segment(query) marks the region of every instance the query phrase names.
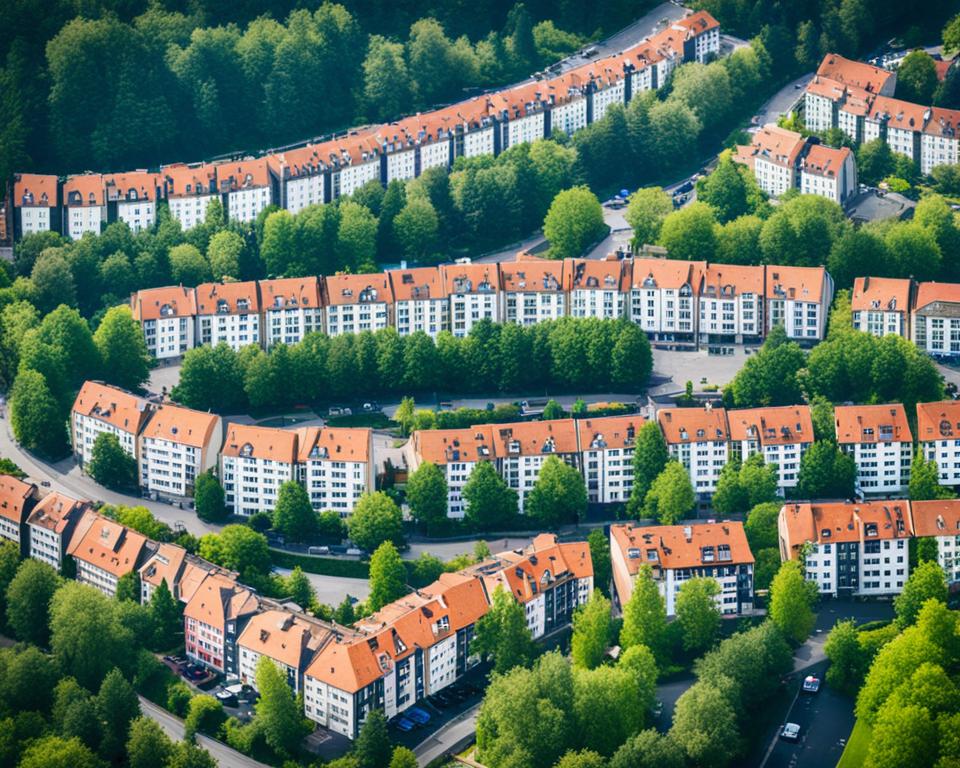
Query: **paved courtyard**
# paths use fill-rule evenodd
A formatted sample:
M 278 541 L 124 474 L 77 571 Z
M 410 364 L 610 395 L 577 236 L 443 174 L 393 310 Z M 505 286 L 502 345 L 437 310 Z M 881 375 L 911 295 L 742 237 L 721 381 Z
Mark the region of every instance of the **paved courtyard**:
M 667 394 L 683 390 L 687 381 L 693 381 L 694 391 L 702 391 L 705 386 L 710 385 L 724 386 L 730 382 L 749 357 L 742 346 L 734 347 L 734 354 L 726 356 L 710 355 L 705 351 L 681 351 L 653 350 L 654 372 L 649 393 L 653 396 Z

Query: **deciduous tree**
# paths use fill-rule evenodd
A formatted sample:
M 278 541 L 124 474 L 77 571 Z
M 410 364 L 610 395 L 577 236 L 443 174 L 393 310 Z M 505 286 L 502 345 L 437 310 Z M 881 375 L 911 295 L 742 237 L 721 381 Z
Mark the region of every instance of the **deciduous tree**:
M 402 514 L 394 501 L 383 492 L 365 493 L 358 501 L 348 522 L 349 537 L 359 547 L 370 552 L 385 542 L 402 543 Z
M 774 624 L 795 644 L 800 644 L 807 638 L 815 622 L 815 617 L 812 606 L 816 597 L 816 584 L 805 580 L 801 564 L 796 561 L 788 561 L 782 565 L 772 583 L 769 614 Z
M 51 566 L 37 560 L 27 559 L 21 563 L 6 592 L 6 614 L 7 622 L 20 640 L 42 647 L 48 646 L 50 635 L 50 606 L 51 600 L 61 584 L 60 578 Z
M 387 604 L 397 599 L 407 592 L 406 584 L 407 572 L 403 562 L 392 541 L 385 541 L 377 547 L 370 560 L 370 596 L 368 600 L 368 606 L 375 611 Z
M 898 626 L 903 629 L 915 623 L 923 605 L 928 600 L 936 600 L 945 604 L 947 600 L 947 585 L 944 571 L 938 563 L 933 561 L 928 561 L 920 564 L 912 570 L 900 594 L 895 597 L 894 605 L 897 616 L 896 621 Z
M 466 519 L 475 527 L 481 530 L 496 530 L 500 527 L 508 524 L 517 516 L 518 500 L 516 491 L 508 487 L 491 462 L 482 460 L 475 465 L 463 489 L 462 496 L 466 503 Z
M 598 590 L 594 590 L 586 604 L 577 609 L 573 618 L 573 634 L 571 644 L 571 657 L 575 665 L 587 669 L 592 669 L 600 665 L 610 640 L 611 626 L 611 603 Z
M 116 435 L 106 432 L 102 432 L 95 438 L 91 454 L 91 459 L 87 466 L 88 473 L 100 484 L 113 489 L 134 487 L 137 483 L 137 461 L 123 449 Z
M 317 528 L 317 517 L 305 488 L 293 479 L 281 485 L 273 515 L 274 528 L 292 541 L 298 542 L 311 540 L 316 534 Z
M 525 504 L 525 513 L 532 518 L 539 521 L 544 527 L 551 528 L 573 521 L 577 521 L 586 511 L 587 501 L 586 488 L 582 477 L 576 469 L 555 456 L 550 456 L 542 465 L 536 482 L 527 497 Z
M 695 506 L 696 497 L 686 469 L 677 460 L 670 460 L 652 484 L 645 499 L 644 512 L 645 516 L 655 519 L 664 524 L 673 524 L 688 516 Z
M 720 627 L 721 615 L 716 599 L 720 592 L 719 584 L 712 578 L 691 578 L 682 584 L 676 599 L 676 618 L 682 631 L 683 645 L 685 650 L 696 655 L 711 646 L 715 640 Z
M 623 609 L 623 623 L 619 639 L 621 648 L 625 650 L 635 645 L 644 645 L 652 651 L 659 662 L 663 663 L 668 653 L 665 643 L 667 630 L 666 605 L 649 567 L 644 565 L 638 574 L 634 583 L 633 591 Z
M 490 610 L 476 622 L 476 632 L 470 651 L 486 657 L 492 657 L 494 661 L 494 671 L 502 674 L 515 667 L 529 665 L 534 656 L 535 646 L 527 624 L 524 609 L 502 586 L 498 586 L 494 592 Z

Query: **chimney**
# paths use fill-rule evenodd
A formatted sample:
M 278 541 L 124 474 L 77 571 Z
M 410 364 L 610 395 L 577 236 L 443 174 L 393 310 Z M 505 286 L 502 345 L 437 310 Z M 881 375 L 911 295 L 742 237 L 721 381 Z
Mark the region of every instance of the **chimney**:
M 688 544 L 692 541 L 692 526 L 684 526 L 684 536 Z

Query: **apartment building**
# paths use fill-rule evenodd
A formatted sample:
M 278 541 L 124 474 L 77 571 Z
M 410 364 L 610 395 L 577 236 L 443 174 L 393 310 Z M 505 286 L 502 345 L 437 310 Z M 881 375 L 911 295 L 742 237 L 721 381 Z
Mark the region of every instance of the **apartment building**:
M 303 613 L 271 608 L 252 616 L 237 640 L 239 680 L 257 689 L 256 670 L 261 657 L 269 658 L 284 676 L 295 694 L 301 693 L 303 685 L 303 677 L 307 664 L 322 647 L 339 636 L 339 628 Z
M 761 453 L 767 465 L 777 465 L 778 487 L 781 493 L 797 485 L 801 459 L 804 453 L 814 443 L 814 432 L 809 405 L 789 406 L 731 410 L 727 412 L 732 455 L 744 461 L 753 454 Z
M 60 215 L 59 186 L 57 176 L 19 173 L 14 175 L 14 196 L 13 200 L 14 214 L 14 239 L 18 240 L 27 235 L 42 232 L 61 229 Z
M 493 449 L 499 472 L 509 487 L 517 491 L 519 510 L 522 515 L 526 498 L 538 479 L 540 470 L 547 458 L 554 455 L 566 463 L 579 468 L 580 458 L 576 423 L 572 418 L 551 421 L 521 422 L 494 425 L 492 431 Z
M 140 601 L 142 605 L 147 605 L 161 583 L 165 582 L 175 602 L 179 599 L 178 589 L 188 553 L 184 548 L 177 545 L 165 542 L 159 542 L 153 550 L 145 552 L 138 570 L 140 582 Z
M 862 125 L 851 138 L 857 142 L 879 139 L 887 143 L 893 152 L 904 155 L 914 162 L 919 162 L 921 158 L 921 141 L 922 129 L 927 119 L 926 110 L 923 106 L 884 96 L 866 98 L 866 113 Z M 841 106 L 841 114 L 847 107 Z
M 209 573 L 202 581 L 184 607 L 184 622 L 185 654 L 193 661 L 230 676 L 239 675 L 237 642 L 248 622 L 260 609 L 259 599 L 253 591 L 239 584 L 229 576 L 219 573 Z
M 207 209 L 211 201 L 219 199 L 215 166 L 200 163 L 198 164 L 175 164 L 161 168 L 161 180 L 171 216 L 180 223 L 182 229 L 186 231 L 205 222 Z
M 630 316 L 647 334 L 651 341 L 658 346 L 687 349 L 697 347 L 698 294 L 708 263 L 654 258 L 638 258 L 633 260 L 630 296 Z
M 821 340 L 825 336 L 829 310 L 834 292 L 834 281 L 823 267 L 801 267 L 767 266 L 765 271 L 766 287 L 765 294 L 767 331 L 782 324 L 789 339 L 808 344 Z
M 214 346 L 223 342 L 236 351 L 251 344 L 261 345 L 260 312 L 260 297 L 257 281 L 228 283 L 205 283 L 196 287 L 197 329 L 197 344 Z
M 226 507 L 234 514 L 248 517 L 261 512 L 269 514 L 275 509 L 280 488 L 283 483 L 297 480 L 298 437 L 296 432 L 282 429 L 231 423 L 226 428 L 225 440 L 220 455 L 220 480 L 223 485 Z
M 934 538 L 937 545 L 937 561 L 945 572 L 948 584 L 953 585 L 960 581 L 960 500 L 951 499 L 947 500 L 915 501 L 910 503 L 915 536 L 919 538 L 924 537 Z
M 134 319 L 140 323 L 148 351 L 154 358 L 161 360 L 179 358 L 195 346 L 196 304 L 196 295 L 194 289 L 181 286 L 166 287 L 141 290 L 131 295 L 131 307 Z
M 214 414 L 197 411 L 170 404 L 162 404 L 155 411 L 140 435 L 139 455 L 140 484 L 142 489 L 155 496 L 174 497 L 192 497 L 196 476 L 217 465 L 219 451 L 222 441 L 222 423 L 220 417 Z
M 615 599 L 620 611 L 630 600 L 637 577 L 643 567 L 648 565 L 652 577 L 665 600 L 667 616 L 676 615 L 677 596 L 684 582 L 691 578 L 714 578 L 720 586 L 720 592 L 714 597 L 718 608 L 725 617 L 753 613 L 753 557 L 741 522 L 709 523 L 683 526 L 679 525 L 635 526 L 631 523 L 610 525 L 610 549 Z
M 701 271 L 702 278 L 698 295 L 699 315 L 698 328 L 701 345 L 711 345 L 721 343 L 758 343 L 762 341 L 763 327 L 764 267 L 711 264 Z
M 928 460 L 933 460 L 937 462 L 940 484 L 947 486 L 960 486 L 960 401 L 948 401 L 917 404 L 917 426 L 916 437 L 918 448 Z
M 848 147 L 834 148 L 819 144 L 811 144 L 800 160 L 800 190 L 802 194 L 810 194 L 824 197 L 842 206 L 851 198 L 857 194 L 858 184 L 855 157 Z
M 37 487 L 14 477 L 0 474 L 0 538 L 14 542 L 25 557 L 29 554 L 27 521 L 37 501 Z
M 933 355 L 960 355 L 960 284 L 952 283 L 923 282 L 917 285 L 914 301 L 911 312 L 910 328 L 913 342 L 922 350 Z
M 89 510 L 84 515 L 90 519 L 88 524 L 80 523 L 85 530 L 74 535 L 67 550 L 76 563 L 76 580 L 95 587 L 109 597 L 116 597 L 118 580 L 128 573 L 136 571 L 149 546 L 146 536 Z
M 417 332 L 423 332 L 435 340 L 439 332 L 450 329 L 450 306 L 441 271 L 432 267 L 392 270 L 388 274 L 393 299 L 394 313 L 394 326 L 400 335 L 405 336 Z
M 298 344 L 308 333 L 323 332 L 324 328 L 319 277 L 313 276 L 305 277 L 283 278 L 259 281 L 259 292 L 263 317 L 260 339 L 268 351 L 278 344 Z
M 78 240 L 86 233 L 100 234 L 107 221 L 107 210 L 105 202 L 103 177 L 99 174 L 86 174 L 68 178 L 63 185 L 64 217 L 66 222 L 62 233 L 74 240 Z
M 861 494 L 897 495 L 907 489 L 913 453 L 913 439 L 904 406 L 899 403 L 877 405 L 836 406 L 834 410 L 837 445 L 846 453 L 853 457 L 857 467 L 857 488 Z
M 903 498 L 888 501 L 788 503 L 782 507 L 778 521 L 779 542 L 782 560 L 800 559 L 804 565 L 807 579 L 816 583 L 821 593 L 834 596 L 864 595 L 871 596 L 898 594 L 909 576 L 908 540 L 913 534 L 909 502 Z
M 296 430 L 298 442 L 297 467 L 299 482 L 305 486 L 315 511 L 335 510 L 343 517 L 347 517 L 363 494 L 374 491 L 375 469 L 373 458 L 372 429 L 364 428 L 307 427 Z
M 640 415 L 577 419 L 578 438 L 581 452 L 581 465 L 589 503 L 625 504 L 630 497 L 633 486 L 633 469 L 632 460 L 636 437 L 646 420 Z
M 855 329 L 879 337 L 887 335 L 898 335 L 909 339 L 910 301 L 912 284 L 910 279 L 868 277 L 856 277 L 851 295 L 852 324 Z
M 822 61 L 813 80 L 805 91 L 805 123 L 808 129 L 814 132 L 822 132 L 832 127 L 837 127 L 839 106 L 852 97 L 856 101 L 864 101 L 872 95 L 893 96 L 896 88 L 896 73 L 864 63 L 850 60 L 836 54 L 828 53 Z M 845 131 L 857 142 L 857 130 Z
M 626 316 L 628 311 L 626 299 L 629 289 L 631 276 L 621 261 L 615 258 L 599 260 L 569 259 L 565 261 L 564 268 L 569 276 L 570 284 L 570 315 L 577 318 L 616 319 Z
M 87 380 L 82 386 L 71 411 L 71 442 L 74 454 L 81 466 L 90 461 L 96 438 L 102 433 L 108 433 L 116 436 L 121 447 L 132 458 L 137 459 L 138 435 L 151 415 L 151 406 L 148 401 L 125 390 L 97 381 Z
M 934 167 L 946 164 L 957 165 L 960 161 L 960 111 L 938 107 L 932 107 L 927 112 L 921 140 L 920 156 L 922 173 L 929 174 Z
M 499 323 L 501 317 L 500 300 L 501 296 L 500 275 L 497 265 L 493 264 L 458 263 L 451 265 L 440 265 L 440 274 L 449 297 L 450 329 L 455 337 L 466 337 L 474 326 L 484 319 Z
M 747 166 L 752 170 L 758 185 L 765 192 L 771 196 L 778 197 L 790 190 L 800 188 L 799 168 L 801 155 L 806 148 L 806 141 L 800 133 L 788 130 L 771 123 L 762 127 L 754 134 L 750 145 L 737 146 L 733 159 Z
M 42 498 L 34 507 L 27 519 L 27 525 L 29 541 L 29 557 L 44 562 L 60 572 L 72 537 L 76 535 L 82 536 L 88 523 L 92 523 L 92 518 L 83 516 L 90 505 L 57 492 L 51 492 Z
M 230 221 L 253 222 L 263 210 L 275 202 L 275 177 L 267 158 L 250 158 L 240 162 L 228 162 L 215 165 L 218 190 L 225 200 L 224 208 Z
M 529 326 L 545 321 L 558 319 L 566 314 L 566 294 L 564 280 L 564 262 L 537 258 L 526 254 L 518 254 L 516 262 L 512 263 L 505 262 L 500 264 L 500 275 L 503 297 L 505 322 Z
M 463 489 L 477 464 L 482 461 L 495 461 L 492 427 L 486 424 L 462 429 L 416 430 L 407 444 L 407 464 L 411 472 L 416 471 L 423 462 L 428 461 L 436 465 L 444 472 L 447 486 L 447 514 L 449 518 L 462 519 L 466 512 L 466 503 L 463 497 Z
M 116 220 L 126 223 L 134 234 L 155 226 L 157 215 L 157 206 L 162 182 L 159 174 L 142 171 L 134 171 L 103 176 L 106 204 L 109 211 L 115 207 L 115 217 L 108 214 L 108 221 Z
M 720 472 L 728 461 L 730 436 L 726 413 L 723 408 L 714 408 L 709 405 L 705 408 L 663 408 L 656 415 L 666 442 L 670 456 L 680 462 L 688 472 L 694 490 L 701 499 L 715 491 Z
M 388 277 L 385 273 L 352 275 L 342 274 L 325 277 L 323 281 L 323 303 L 326 313 L 326 333 L 330 336 L 359 333 L 363 331 L 376 331 L 389 326 L 393 300 Z
M 688 33 L 684 46 L 692 46 L 695 60 L 700 63 L 707 63 L 720 54 L 720 32 L 719 23 L 708 12 L 700 11 L 678 21 L 673 25 L 673 29 L 684 30 Z M 689 59 L 685 55 L 685 60 Z

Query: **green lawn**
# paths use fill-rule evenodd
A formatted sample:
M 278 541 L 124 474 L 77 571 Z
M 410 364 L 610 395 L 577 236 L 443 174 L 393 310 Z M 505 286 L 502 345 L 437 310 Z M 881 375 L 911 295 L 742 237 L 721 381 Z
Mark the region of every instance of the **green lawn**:
M 347 416 L 332 417 L 327 420 L 327 425 L 335 427 L 369 427 L 375 429 L 387 429 L 396 426 L 396 422 L 389 419 L 386 415 L 381 412 L 375 412 L 373 413 L 358 413 Z
M 872 735 L 872 730 L 869 724 L 858 719 L 855 725 L 839 762 L 836 768 L 860 768 L 865 760 Z

